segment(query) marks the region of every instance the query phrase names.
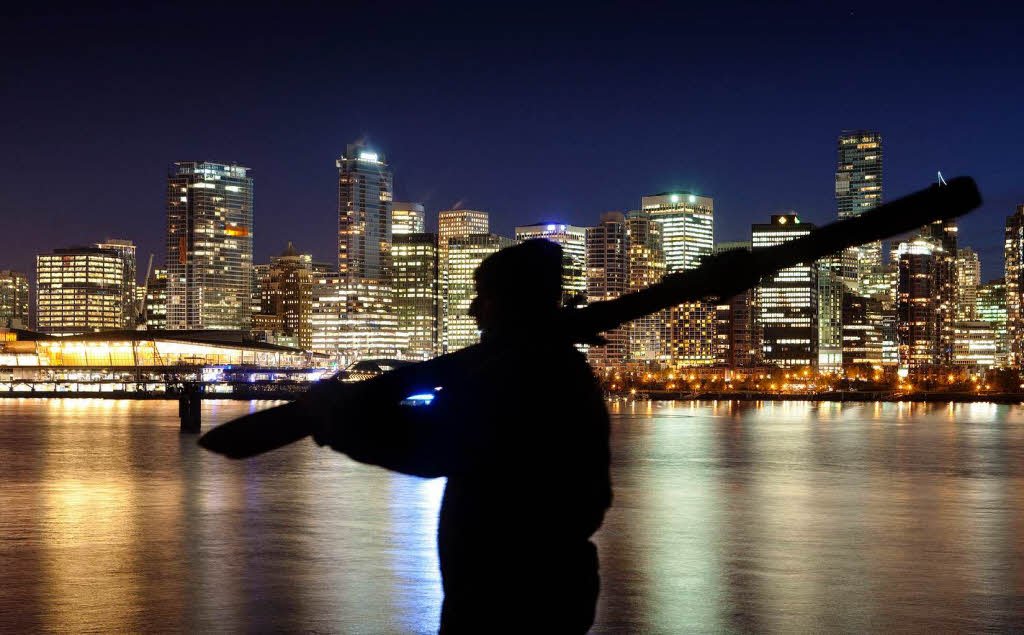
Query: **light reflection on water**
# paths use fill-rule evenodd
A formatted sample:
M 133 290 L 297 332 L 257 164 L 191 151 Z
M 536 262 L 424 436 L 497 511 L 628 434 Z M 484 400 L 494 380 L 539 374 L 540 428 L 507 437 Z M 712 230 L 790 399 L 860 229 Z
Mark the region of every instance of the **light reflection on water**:
M 596 631 L 615 632 L 1020 630 L 1024 623 L 1024 408 L 989 404 L 649 402 L 612 403 L 615 504 L 597 538 L 602 560 L 602 594 Z M 388 474 L 303 443 L 245 462 L 231 462 L 198 450 L 192 437 L 178 435 L 177 406 L 171 402 L 0 399 L 0 631 L 224 631 L 425 632 L 435 628 L 441 600 L 433 535 L 443 483 Z M 270 404 L 222 401 L 203 405 L 206 426 Z

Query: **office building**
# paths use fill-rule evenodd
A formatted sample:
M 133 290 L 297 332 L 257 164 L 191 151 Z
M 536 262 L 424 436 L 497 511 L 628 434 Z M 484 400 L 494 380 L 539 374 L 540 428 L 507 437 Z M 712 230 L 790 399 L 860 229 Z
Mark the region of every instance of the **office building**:
M 936 331 L 938 340 L 938 356 L 937 363 L 941 365 L 952 364 L 954 340 L 954 325 L 957 319 L 956 315 L 958 291 L 957 284 L 958 229 L 954 220 L 933 222 L 922 229 L 922 236 L 933 243 L 934 275 Z
M 430 359 L 439 353 L 440 332 L 439 325 L 439 277 L 437 235 L 432 233 L 395 234 L 392 245 L 394 309 L 397 320 L 397 329 L 406 345 L 403 355 L 405 359 L 422 360 Z
M 487 212 L 476 210 L 462 209 L 442 210 L 438 217 L 438 257 L 440 292 L 439 313 L 439 323 L 441 327 L 441 344 L 442 352 L 448 352 L 447 334 L 449 329 L 448 250 L 449 241 L 454 238 L 463 238 L 473 235 L 481 235 L 489 233 L 489 216 Z
M 763 279 L 755 293 L 755 324 L 759 336 L 761 361 L 782 367 L 814 366 L 818 363 L 817 263 L 801 263 Z M 803 223 L 794 212 L 771 215 L 771 223 L 752 225 L 752 246 L 754 250 L 770 247 L 805 236 L 815 228 L 812 224 Z
M 392 202 L 392 236 L 421 233 L 425 232 L 425 209 L 423 204 L 412 202 Z
M 980 261 L 977 253 L 969 247 L 958 249 L 956 259 L 956 275 L 955 290 L 956 320 L 961 321 L 970 321 L 977 319 L 977 294 L 981 281 Z
M 314 352 L 327 355 L 332 363 L 344 368 L 362 360 L 398 358 L 406 346 L 399 333 L 392 303 L 393 299 L 391 288 L 371 280 L 351 282 L 338 274 L 314 277 L 311 292 L 311 348 Z
M 1007 218 L 1005 228 L 1004 255 L 1004 272 L 1007 314 L 1007 329 L 1009 346 L 1008 363 L 1012 368 L 1019 369 L 1024 367 L 1024 204 L 1016 207 L 1015 213 Z
M 997 354 L 998 346 L 996 329 L 992 323 L 984 321 L 973 320 L 957 322 L 953 329 L 954 337 L 954 345 L 952 359 L 952 365 L 974 371 L 991 369 L 997 365 Z
M 144 289 L 144 297 L 140 322 L 148 330 L 165 330 L 167 326 L 167 298 L 168 276 L 166 268 L 154 268 L 147 280 Z
M 632 292 L 647 288 L 661 281 L 666 271 L 660 224 L 643 211 L 634 211 L 627 216 L 628 266 L 628 290 Z M 668 361 L 667 347 L 664 337 L 664 329 L 668 314 L 667 309 L 635 319 L 627 324 L 627 356 L 629 361 L 642 367 L 657 368 Z
M 843 278 L 842 255 L 833 255 L 819 260 L 817 264 L 818 330 L 818 371 L 824 373 L 833 373 L 840 372 L 844 363 L 844 297 L 848 292 Z
M 254 330 L 267 332 L 271 335 L 267 342 L 290 345 L 305 350 L 312 350 L 312 324 L 311 320 L 313 275 L 311 255 L 299 253 L 290 241 L 285 250 L 278 256 L 272 258 L 261 288 L 261 310 L 257 319 L 254 315 Z
M 882 202 L 883 186 L 883 157 L 882 138 L 880 132 L 865 130 L 850 130 L 842 132 L 838 139 L 837 150 L 838 155 L 835 185 L 839 219 L 843 219 L 858 215 L 875 207 Z M 858 283 L 867 270 L 883 264 L 881 241 L 848 249 L 842 255 L 842 275 L 849 289 L 855 293 L 862 294 Z
M 842 333 L 842 367 L 848 370 L 852 367 L 861 366 L 879 367 L 883 362 L 883 335 L 879 317 L 881 313 L 881 303 L 877 299 L 846 293 L 843 297 Z
M 217 163 L 188 161 L 172 164 L 167 179 L 167 217 L 166 264 L 168 271 L 167 329 L 214 329 L 247 330 L 251 323 L 251 295 L 253 252 L 253 181 L 245 167 Z
M 642 197 L 642 212 L 660 225 L 662 248 L 666 265 L 666 274 L 685 271 L 699 267 L 705 257 L 713 254 L 713 198 L 688 192 L 666 192 L 660 194 Z M 708 301 L 697 301 L 670 308 L 667 312 L 664 328 L 664 347 L 670 364 L 676 367 L 701 366 L 715 364 L 714 335 L 715 305 Z
M 445 339 L 446 352 L 452 352 L 479 342 L 480 333 L 475 320 L 468 312 L 470 304 L 476 294 L 473 274 L 485 258 L 503 248 L 510 246 L 516 242 L 511 239 L 491 234 L 473 234 L 468 236 L 449 238 L 448 243 L 447 299 L 448 305 Z
M 36 312 L 37 330 L 54 335 L 68 335 L 78 333 L 125 328 L 125 287 L 129 285 L 125 278 L 125 267 L 123 258 L 116 250 L 93 247 L 73 247 L 54 250 L 52 254 L 38 255 L 36 259 Z
M 757 358 L 757 348 L 753 320 L 753 290 L 747 290 L 735 296 L 721 300 L 715 306 L 715 326 L 714 333 L 716 364 L 732 368 L 753 366 Z M 714 253 L 718 254 L 730 251 L 751 249 L 751 241 L 723 241 L 715 244 Z
M 30 289 L 27 277 L 24 273 L 10 270 L 0 270 L 0 328 L 17 328 L 26 329 L 30 328 Z
M 386 284 L 390 276 L 390 254 L 393 187 L 392 176 L 384 155 L 359 142 L 348 145 L 344 154 L 335 162 L 338 169 L 338 204 L 339 222 L 338 273 L 348 281 L 357 283 L 367 279 Z
M 599 224 L 586 230 L 586 278 L 588 303 L 615 299 L 629 291 L 629 244 L 626 218 L 621 212 L 610 212 L 602 214 Z M 603 334 L 609 344 L 601 346 L 590 346 L 587 352 L 588 359 L 594 368 L 615 368 L 625 364 L 628 354 L 628 326 L 624 325 Z
M 1006 286 L 1004 278 L 998 278 L 981 285 L 977 288 L 976 311 L 977 319 L 991 324 L 995 332 L 996 348 L 996 365 L 1000 367 L 1006 367 L 1008 360 L 1009 342 L 1007 324 L 1007 315 Z
M 932 369 L 938 365 L 940 358 L 937 307 L 938 303 L 936 286 L 938 282 L 936 252 L 938 248 L 934 242 L 926 238 L 920 237 L 911 241 L 901 242 L 896 250 L 899 275 L 898 290 L 897 321 L 899 332 L 899 366 L 902 373 L 915 373 Z
M 587 263 L 587 229 L 561 223 L 537 223 L 530 225 L 515 227 L 515 238 L 517 242 L 533 239 L 545 239 L 562 246 L 562 293 L 564 305 L 580 306 L 584 304 L 587 293 L 587 281 L 586 277 Z
M 130 240 L 108 238 L 104 241 L 96 244 L 95 246 L 102 249 L 112 249 L 120 255 L 124 264 L 124 279 L 126 283 L 124 302 L 124 315 L 125 321 L 124 328 L 129 329 L 135 328 L 138 322 L 137 285 L 137 270 L 136 247 Z

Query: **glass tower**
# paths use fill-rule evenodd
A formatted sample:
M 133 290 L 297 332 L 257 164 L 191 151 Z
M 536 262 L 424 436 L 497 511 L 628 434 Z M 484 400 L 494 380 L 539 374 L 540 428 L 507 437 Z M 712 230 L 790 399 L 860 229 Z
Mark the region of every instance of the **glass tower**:
M 713 253 L 713 198 L 688 192 L 666 192 L 660 194 L 642 197 L 642 211 L 653 221 L 659 223 L 662 248 L 667 274 L 689 270 L 699 267 L 703 259 Z M 704 301 L 681 304 L 668 310 L 664 324 L 663 339 L 669 362 L 676 367 L 710 365 L 715 362 L 714 336 L 715 304 Z
M 755 324 L 760 335 L 761 357 L 765 362 L 783 367 L 814 366 L 818 361 L 818 325 L 817 279 L 818 267 L 816 263 L 803 263 L 783 270 L 762 280 L 755 293 L 756 301 Z M 813 225 L 801 222 L 795 213 L 772 214 L 770 223 L 752 225 L 752 248 L 756 249 L 774 246 L 807 235 L 814 229 Z
M 345 154 L 335 162 L 338 169 L 338 211 L 339 215 L 338 272 L 342 277 L 351 282 L 370 280 L 386 284 L 390 275 L 390 248 L 392 233 L 392 175 L 383 155 L 362 144 L 348 144 Z
M 437 356 L 439 337 L 438 311 L 439 293 L 437 235 L 430 233 L 410 233 L 394 235 L 392 248 L 394 305 L 398 330 L 406 344 L 404 356 L 409 359 L 425 360 Z
M 168 277 L 167 329 L 219 329 L 246 330 L 251 324 L 251 285 L 253 258 L 253 181 L 245 167 L 218 163 L 189 161 L 175 163 L 170 168 L 167 181 L 167 236 L 166 245 Z
M 446 352 L 451 352 L 479 342 L 480 334 L 475 319 L 468 314 L 470 303 L 476 295 L 475 283 L 473 274 L 485 258 L 501 249 L 515 244 L 513 240 L 493 234 L 473 234 L 463 237 L 451 238 L 448 242 L 448 260 L 447 287 L 448 313 L 446 323 Z
M 588 303 L 614 299 L 629 291 L 629 242 L 625 216 L 619 212 L 609 212 L 602 215 L 600 223 L 586 230 L 586 278 Z M 587 352 L 590 363 L 596 367 L 611 368 L 623 365 L 627 358 L 628 346 L 628 326 L 622 326 L 604 334 L 608 344 L 604 346 L 590 346 Z
M 837 150 L 838 157 L 835 178 L 835 189 L 839 219 L 856 216 L 882 203 L 883 185 L 883 159 L 882 138 L 880 132 L 865 130 L 842 131 L 838 139 Z M 848 286 L 855 292 L 859 293 L 858 282 L 866 271 L 883 264 L 881 242 L 875 242 L 849 249 L 843 255 L 843 276 Z

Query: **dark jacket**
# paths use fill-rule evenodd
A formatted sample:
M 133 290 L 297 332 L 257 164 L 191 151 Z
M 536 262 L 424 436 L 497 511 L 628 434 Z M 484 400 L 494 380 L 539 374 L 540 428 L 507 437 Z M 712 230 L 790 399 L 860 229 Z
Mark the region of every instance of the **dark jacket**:
M 611 501 L 609 470 L 609 423 L 600 388 L 583 355 L 565 340 L 521 340 L 480 344 L 434 378 L 415 366 L 390 373 L 364 392 L 356 388 L 337 407 L 333 423 L 316 438 L 357 460 L 421 477 L 448 477 L 440 518 L 438 542 L 445 598 L 441 626 L 443 632 L 487 632 L 550 628 L 565 632 L 584 632 L 592 624 L 598 588 L 596 549 L 588 539 L 598 528 Z M 434 379 L 441 388 L 430 405 L 410 406 L 399 403 L 409 394 L 435 389 Z

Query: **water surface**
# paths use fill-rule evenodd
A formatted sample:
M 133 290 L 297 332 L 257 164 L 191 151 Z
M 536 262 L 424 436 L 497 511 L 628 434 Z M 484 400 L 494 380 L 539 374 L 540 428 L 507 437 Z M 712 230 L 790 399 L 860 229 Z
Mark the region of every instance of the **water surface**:
M 997 405 L 817 404 L 782 402 L 759 404 L 639 402 L 612 406 L 614 506 L 596 539 L 603 563 L 597 632 L 779 632 L 1008 631 L 1024 629 L 1024 408 Z M 429 632 L 436 628 L 441 598 L 433 538 L 443 482 L 395 475 L 303 443 L 249 461 L 232 462 L 199 450 L 192 436 L 178 435 L 177 405 L 171 402 L 0 399 L 0 631 L 212 631 Z M 204 404 L 204 426 L 271 404 L 221 401 Z M 519 610 L 528 610 L 529 589 L 525 589 Z

